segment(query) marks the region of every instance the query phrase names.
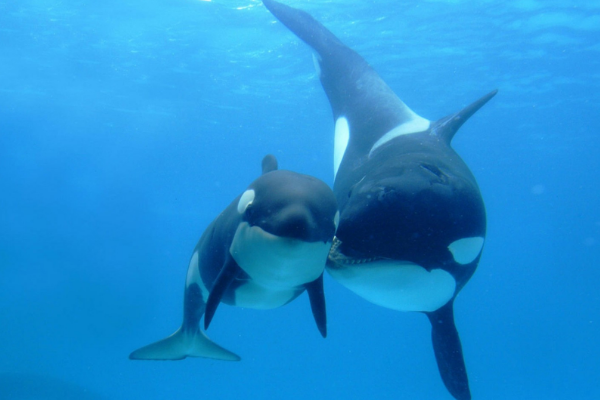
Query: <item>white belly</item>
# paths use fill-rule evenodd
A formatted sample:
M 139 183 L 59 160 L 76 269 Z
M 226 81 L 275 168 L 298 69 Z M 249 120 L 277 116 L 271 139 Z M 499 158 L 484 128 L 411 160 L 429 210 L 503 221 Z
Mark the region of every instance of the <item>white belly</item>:
M 255 308 L 273 308 L 284 304 L 296 295 L 304 284 L 314 281 L 323 273 L 329 250 L 331 244 L 320 242 L 305 242 L 301 240 L 279 237 L 266 232 L 257 226 L 251 227 L 246 223 L 241 223 L 237 230 L 230 248 L 230 253 L 239 266 L 248 274 L 251 280 L 236 290 L 236 305 Z
M 360 296 L 373 303 L 384 307 L 400 311 L 417 311 L 428 312 L 436 310 L 448 302 L 454 295 L 456 283 L 451 274 L 441 269 L 435 269 L 430 272 L 418 265 L 407 261 L 381 260 L 368 263 L 356 264 L 337 264 L 333 267 L 327 267 L 328 271 L 334 279 Z
M 235 306 L 256 309 L 271 309 L 283 306 L 296 297 L 301 289 L 296 288 L 292 289 L 274 290 L 263 287 L 257 284 L 253 281 L 248 281 L 248 282 L 235 289 Z

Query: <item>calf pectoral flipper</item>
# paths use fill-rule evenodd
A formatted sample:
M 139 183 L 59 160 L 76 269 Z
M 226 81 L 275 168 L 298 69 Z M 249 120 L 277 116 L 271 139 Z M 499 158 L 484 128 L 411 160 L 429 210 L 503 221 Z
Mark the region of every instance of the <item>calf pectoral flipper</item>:
M 313 315 L 319 331 L 323 337 L 327 337 L 327 327 L 326 308 L 323 284 L 323 273 L 317 279 L 306 284 L 305 285 L 309 298 Z
M 204 328 L 207 330 L 214 315 L 223 295 L 229 286 L 241 270 L 236 262 L 231 255 L 228 255 L 226 260 L 210 291 L 206 304 L 206 307 L 204 317 Z

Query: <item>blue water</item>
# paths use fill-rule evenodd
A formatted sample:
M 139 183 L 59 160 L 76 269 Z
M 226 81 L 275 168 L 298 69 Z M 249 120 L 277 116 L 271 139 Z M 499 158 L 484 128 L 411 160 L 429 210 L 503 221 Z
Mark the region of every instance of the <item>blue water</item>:
M 333 123 L 329 106 L 315 73 L 310 50 L 254 0 L 111 0 L 99 1 L 20 0 L 0 2 L 0 399 L 164 399 L 187 398 L 218 399 L 450 399 L 439 377 L 431 347 L 429 322 L 421 314 L 403 314 L 369 304 L 326 276 L 329 336 L 323 341 L 313 323 L 306 295 L 279 310 L 263 311 L 220 306 L 209 332 L 211 338 L 244 358 L 239 364 L 194 358 L 176 362 L 136 362 L 126 359 L 132 350 L 172 333 L 181 323 L 183 286 L 190 252 L 207 224 L 259 174 L 262 155 L 275 153 L 282 168 L 310 174 L 332 184 Z M 474 399 L 599 399 L 600 366 L 600 179 L 600 1 L 332 0 L 285 0 L 287 4 L 307 10 L 363 56 L 414 111 L 432 120 L 451 114 L 496 87 L 501 92 L 462 128 L 452 143 L 478 178 L 488 212 L 488 239 L 478 270 L 454 303 Z

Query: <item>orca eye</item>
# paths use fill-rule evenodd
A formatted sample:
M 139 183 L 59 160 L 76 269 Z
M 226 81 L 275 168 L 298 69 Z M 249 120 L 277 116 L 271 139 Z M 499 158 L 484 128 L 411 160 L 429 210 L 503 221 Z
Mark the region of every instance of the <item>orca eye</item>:
M 439 181 L 439 183 L 448 183 L 448 176 L 439 168 L 433 165 L 427 164 L 421 164 L 421 168 L 422 168 L 428 171 L 437 177 Z
M 238 203 L 237 209 L 240 214 L 244 213 L 248 207 L 253 201 L 255 197 L 255 191 L 251 189 L 249 189 L 244 192 L 240 198 L 239 202 Z

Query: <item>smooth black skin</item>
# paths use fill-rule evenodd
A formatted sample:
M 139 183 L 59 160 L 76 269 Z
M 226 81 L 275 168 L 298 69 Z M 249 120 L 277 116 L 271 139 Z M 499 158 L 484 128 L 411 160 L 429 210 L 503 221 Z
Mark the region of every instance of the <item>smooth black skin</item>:
M 485 237 L 486 227 L 485 207 L 475 179 L 466 165 L 450 145 L 451 139 L 463 123 L 497 93 L 492 92 L 460 111 L 432 123 L 426 131 L 398 137 L 377 148 L 370 154 L 373 145 L 387 132 L 411 119 L 410 111 L 360 55 L 346 46 L 320 23 L 307 13 L 271 0 L 263 0 L 264 5 L 290 30 L 314 49 L 319 54 L 320 80 L 331 104 L 334 120 L 345 116 L 350 128 L 350 139 L 335 179 L 334 190 L 340 211 L 340 221 L 336 236 L 342 243 L 338 249 L 346 256 L 356 258 L 380 257 L 414 262 L 428 269 L 441 268 L 451 273 L 457 282 L 454 297 L 443 307 L 427 314 L 431 322 L 433 346 L 442 380 L 451 394 L 459 400 L 467 400 L 471 398 L 460 340 L 455 326 L 452 308 L 456 295 L 473 274 L 481 256 L 468 265 L 457 265 L 447 247 L 457 239 L 479 236 Z
M 207 227 L 196 247 L 199 255 L 200 277 L 210 293 L 206 303 L 196 294 L 187 289 L 184 301 L 189 312 L 184 313 L 184 326 L 195 326 L 203 313 L 205 317 L 203 326 L 207 329 L 220 302 L 235 305 L 235 291 L 250 278 L 237 264 L 229 252 L 238 225 L 243 222 L 247 222 L 252 226 L 260 226 L 263 230 L 278 236 L 298 239 L 308 242 L 331 242 L 335 232 L 334 217 L 337 211 L 337 205 L 331 189 L 323 182 L 313 177 L 289 171 L 277 170 L 277 162 L 274 156 L 268 155 L 263 160 L 263 174 L 247 187 L 255 191 L 255 201 L 246 208 L 245 214 L 239 214 L 237 207 L 241 194 Z M 321 335 L 326 336 L 326 315 L 322 276 L 298 289 L 297 293 L 289 301 L 297 297 L 306 289 L 308 293 L 314 317 Z M 187 307 L 188 302 L 202 302 L 196 307 Z

